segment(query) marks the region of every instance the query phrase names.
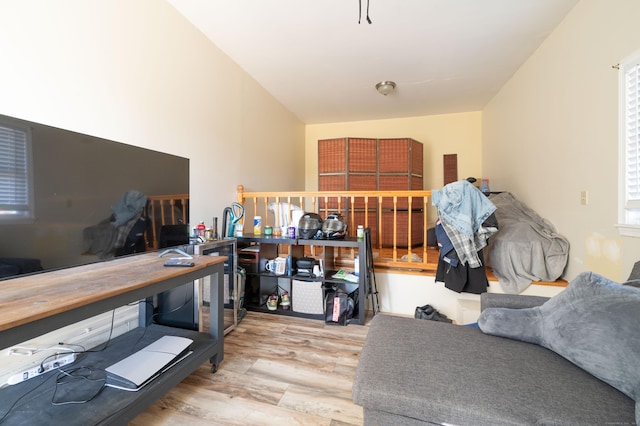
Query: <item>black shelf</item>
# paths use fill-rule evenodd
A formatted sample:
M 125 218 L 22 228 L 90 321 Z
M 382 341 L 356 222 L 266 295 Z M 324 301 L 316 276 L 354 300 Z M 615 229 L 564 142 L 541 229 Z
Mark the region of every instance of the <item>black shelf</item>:
M 6 285 L 22 289 L 21 298 L 5 305 L 0 321 L 19 321 L 20 325 L 0 331 L 0 343 L 3 348 L 137 300 L 143 299 L 206 276 L 211 276 L 210 297 L 209 333 L 154 324 L 145 327 L 152 315 L 147 303 L 139 303 L 139 327 L 113 339 L 103 350 L 100 346 L 93 353 L 80 355 L 74 363 L 63 368 L 68 371 L 80 366 L 92 368 L 98 374 L 112 364 L 165 335 L 191 337 L 193 353 L 136 392 L 106 388 L 89 402 L 80 404 L 52 405 L 52 393 L 58 373 L 55 371 L 0 389 L 0 418 L 3 424 L 15 425 L 48 424 L 52 425 L 125 424 L 208 360 L 212 363 L 212 371 L 216 370 L 224 355 L 223 299 L 224 271 L 223 258 L 210 256 L 193 256 L 193 268 L 164 268 L 165 259 L 158 257 L 158 253 L 151 252 L 95 264 L 91 264 L 65 269 L 64 274 L 54 271 L 11 280 Z M 45 304 L 36 305 L 29 301 L 34 297 L 50 302 Z M 33 306 L 28 312 L 22 308 L 26 305 Z M 64 384 L 64 389 L 72 389 L 72 384 Z
M 346 247 L 357 247 L 364 240 L 359 240 L 355 238 L 335 239 L 334 240 L 328 239 L 312 239 L 294 238 L 294 239 L 283 237 L 266 237 L 263 235 L 247 234 L 243 234 L 243 236 L 237 238 L 238 242 L 247 242 L 256 243 L 275 244 L 298 245 L 312 246 L 310 245 L 321 246 Z
M 187 377 L 209 359 L 216 350 L 216 342 L 206 333 L 158 325 L 152 325 L 145 328 L 137 328 L 114 339 L 101 351 L 103 345 L 94 348 L 95 352 L 78 355 L 78 359 L 72 364 L 66 366 L 61 369 L 70 372 L 82 367 L 94 370 L 99 376 L 104 369 L 165 335 L 187 337 L 195 341 L 190 347 L 193 353 L 178 363 L 137 392 L 126 391 L 107 387 L 94 399 L 83 404 L 53 405 L 52 400 L 55 391 L 57 399 L 64 401 L 67 395 L 89 396 L 80 381 L 56 387 L 56 376 L 63 374 L 55 370 L 38 377 L 2 390 L 0 401 L 0 417 L 8 411 L 16 400 L 17 402 L 2 423 L 8 425 L 33 425 L 36 419 L 39 424 L 87 425 L 92 424 L 106 425 L 113 424 L 124 424 L 135 417 L 140 411 L 140 406 L 148 406 L 166 393 L 167 389 L 175 386 Z
M 365 238 L 360 239 L 352 238 L 346 238 L 342 240 L 320 240 L 279 237 L 266 237 L 262 235 L 246 234 L 237 238 L 239 247 L 248 246 L 258 248 L 252 252 L 252 261 L 245 259 L 246 280 L 245 289 L 246 306 L 248 310 L 323 320 L 325 314 L 311 314 L 290 309 L 286 310 L 280 309 L 273 311 L 267 310 L 266 301 L 270 294 L 280 293 L 284 290 L 288 292 L 294 307 L 296 295 L 294 290 L 295 280 L 320 283 L 322 300 L 316 301 L 324 306 L 324 298 L 326 290 L 334 287 L 347 288 L 351 289 L 355 286 L 359 291 L 352 293 L 357 295 L 355 302 L 358 307 L 356 315 L 350 320 L 350 324 L 365 324 L 365 304 L 368 287 L 368 276 L 365 272 L 367 267 L 368 233 L 365 233 Z M 305 247 L 318 246 L 323 248 L 317 257 L 323 260 L 325 270 L 323 277 L 310 277 L 306 275 L 289 274 L 279 275 L 263 270 L 265 262 L 280 255 L 285 256 L 290 255 L 293 260 L 304 257 Z M 336 248 L 356 249 L 358 257 L 360 274 L 357 283 L 330 277 L 341 268 L 336 263 Z M 320 297 L 317 286 L 313 291 L 313 297 Z M 318 313 L 318 305 L 314 305 L 309 311 Z M 280 250 L 278 246 L 286 246 L 286 250 Z M 243 259 L 238 262 L 243 267 Z

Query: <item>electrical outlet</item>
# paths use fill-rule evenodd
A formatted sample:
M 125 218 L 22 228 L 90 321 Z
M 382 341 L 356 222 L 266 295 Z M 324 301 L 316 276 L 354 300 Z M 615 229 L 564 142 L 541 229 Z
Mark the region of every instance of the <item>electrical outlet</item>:
M 17 384 L 46 373 L 50 371 L 72 363 L 75 361 L 76 355 L 75 353 L 64 353 L 52 360 L 36 366 L 12 376 L 7 380 L 7 385 L 12 385 Z
M 580 201 L 581 205 L 587 205 L 588 203 L 588 193 L 586 190 L 582 190 L 580 194 Z

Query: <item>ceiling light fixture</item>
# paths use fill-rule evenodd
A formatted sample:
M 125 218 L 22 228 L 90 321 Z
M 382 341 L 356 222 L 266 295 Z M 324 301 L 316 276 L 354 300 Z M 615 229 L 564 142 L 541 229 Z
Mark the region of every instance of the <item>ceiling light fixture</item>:
M 396 86 L 396 83 L 392 81 L 383 81 L 375 85 L 377 91 L 383 95 L 387 95 L 391 93 L 395 90 Z

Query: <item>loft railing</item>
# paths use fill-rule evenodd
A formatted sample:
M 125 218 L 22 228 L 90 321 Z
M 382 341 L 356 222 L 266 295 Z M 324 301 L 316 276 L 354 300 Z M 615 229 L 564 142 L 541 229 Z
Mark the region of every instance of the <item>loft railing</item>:
M 329 214 L 338 213 L 345 219 L 349 236 L 355 237 L 358 224 L 370 228 L 375 267 L 393 268 L 403 270 L 435 270 L 437 263 L 437 250 L 427 248 L 428 210 L 431 194 L 430 190 L 392 191 L 286 191 L 252 192 L 245 191 L 243 184 L 237 187 L 237 201 L 245 207 L 245 215 L 242 221 L 244 233 L 253 233 L 253 216 L 261 216 L 264 226 L 281 227 L 295 222 L 296 211 L 315 212 L 324 218 Z

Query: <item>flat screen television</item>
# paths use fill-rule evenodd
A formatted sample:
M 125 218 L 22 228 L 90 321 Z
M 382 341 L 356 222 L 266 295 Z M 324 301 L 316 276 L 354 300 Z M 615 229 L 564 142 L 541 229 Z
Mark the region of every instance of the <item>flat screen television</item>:
M 128 192 L 135 191 L 150 196 L 189 194 L 189 159 L 58 128 L 0 115 L 0 123 L 18 123 L 30 129 L 31 139 L 34 216 L 32 220 L 16 222 L 0 222 L 0 258 L 38 260 L 44 270 L 56 269 L 99 261 L 102 257 L 86 251 L 85 230 L 112 218 L 113 210 Z

